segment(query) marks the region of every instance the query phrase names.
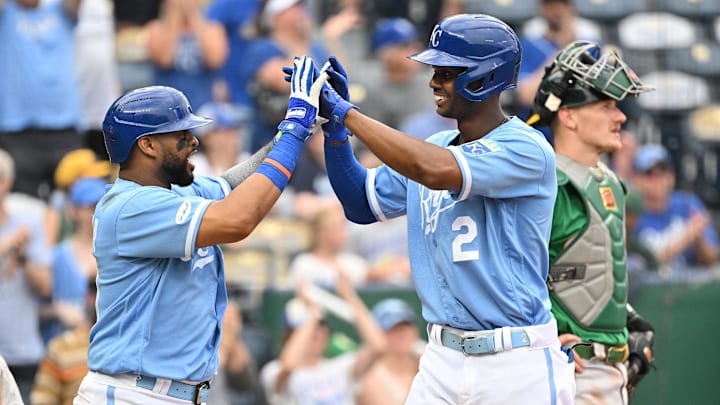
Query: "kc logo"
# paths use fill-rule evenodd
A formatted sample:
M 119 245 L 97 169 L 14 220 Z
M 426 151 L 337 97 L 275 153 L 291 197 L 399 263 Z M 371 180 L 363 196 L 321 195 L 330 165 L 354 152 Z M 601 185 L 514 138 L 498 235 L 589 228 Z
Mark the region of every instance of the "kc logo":
M 439 44 L 440 38 L 442 34 L 442 31 L 439 25 L 436 25 L 431 36 L 430 41 L 430 45 L 434 48 L 436 48 Z

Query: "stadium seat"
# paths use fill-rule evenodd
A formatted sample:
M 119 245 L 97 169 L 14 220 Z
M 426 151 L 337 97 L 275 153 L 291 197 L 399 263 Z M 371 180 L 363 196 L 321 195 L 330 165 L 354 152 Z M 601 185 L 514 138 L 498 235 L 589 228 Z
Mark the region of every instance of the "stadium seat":
M 622 19 L 618 25 L 618 35 L 621 48 L 636 50 L 659 50 L 689 47 L 696 41 L 697 37 L 696 29 L 691 21 L 683 17 L 663 12 L 646 12 L 633 14 Z
M 597 22 L 583 18 L 578 18 L 576 22 L 576 31 L 578 38 L 590 40 L 604 39 L 602 28 Z M 522 35 L 525 37 L 537 37 L 543 35 L 547 28 L 547 24 L 542 17 L 534 17 L 525 22 L 522 28 Z
M 643 83 L 649 85 L 656 87 L 656 91 L 649 92 L 642 95 L 638 100 L 639 104 L 644 108 L 652 112 L 677 112 L 688 111 L 698 107 L 703 106 L 709 103 L 711 99 L 711 92 L 707 81 L 700 77 L 677 71 L 659 71 L 649 73 L 640 77 Z
M 696 75 L 705 76 L 720 76 L 720 45 L 715 41 L 699 41 L 686 48 L 677 48 L 667 50 L 666 54 L 665 67 L 669 70 L 675 70 Z
M 720 15 L 720 1 L 716 0 L 655 0 L 657 10 L 671 13 L 693 19 L 710 19 Z
M 686 158 L 686 169 L 694 169 L 696 175 L 693 182 L 692 189 L 707 204 L 713 208 L 720 208 L 720 178 L 719 174 L 720 164 L 720 104 L 716 103 L 697 108 L 689 113 L 683 122 L 685 133 L 684 143 L 686 148 L 692 152 L 694 159 Z M 694 168 L 691 165 L 694 160 Z
M 465 0 L 464 3 L 465 12 L 470 13 L 479 13 L 491 15 L 500 19 L 512 26 L 518 26 L 536 15 L 538 10 L 539 4 L 539 0 Z
M 577 13 L 583 17 L 595 20 L 599 20 L 605 23 L 611 23 L 622 18 L 634 13 L 642 12 L 647 10 L 644 1 L 633 0 L 573 0 Z
M 687 123 L 689 132 L 696 139 L 703 142 L 715 142 L 720 144 L 720 102 L 708 105 L 699 107 L 688 114 Z

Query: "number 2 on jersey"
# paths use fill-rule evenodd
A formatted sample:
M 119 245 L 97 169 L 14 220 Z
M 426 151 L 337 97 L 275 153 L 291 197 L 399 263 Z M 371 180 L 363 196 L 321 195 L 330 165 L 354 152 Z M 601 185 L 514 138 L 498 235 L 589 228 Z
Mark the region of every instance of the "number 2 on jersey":
M 463 245 L 470 244 L 477 238 L 477 226 L 475 221 L 469 216 L 460 216 L 455 219 L 452 224 L 452 232 L 460 232 L 453 240 L 452 245 L 453 261 L 458 262 L 460 261 L 479 260 L 479 251 L 475 249 L 469 250 L 463 250 Z

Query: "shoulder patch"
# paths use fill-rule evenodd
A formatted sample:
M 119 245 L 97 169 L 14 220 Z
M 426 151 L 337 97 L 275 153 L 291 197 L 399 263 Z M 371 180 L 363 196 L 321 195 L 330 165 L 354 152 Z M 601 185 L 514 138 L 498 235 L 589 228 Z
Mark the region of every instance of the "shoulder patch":
M 182 224 L 187 221 L 190 216 L 191 210 L 191 202 L 189 201 L 184 201 L 178 209 L 175 220 L 178 225 Z
M 463 151 L 469 154 L 479 156 L 488 153 L 500 151 L 501 147 L 491 140 L 479 139 L 474 141 L 462 144 L 460 147 Z

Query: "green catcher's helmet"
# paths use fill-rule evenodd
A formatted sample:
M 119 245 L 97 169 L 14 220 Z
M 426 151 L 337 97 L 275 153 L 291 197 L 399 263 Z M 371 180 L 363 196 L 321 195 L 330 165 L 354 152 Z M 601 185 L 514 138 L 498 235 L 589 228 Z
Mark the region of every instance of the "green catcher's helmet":
M 528 120 L 529 124 L 546 125 L 550 123 L 559 109 L 565 107 L 575 107 L 603 100 L 613 99 L 619 101 L 630 95 L 636 97 L 643 92 L 655 89 L 642 84 L 635 73 L 625 64 L 617 53 L 613 50 L 602 52 L 598 44 L 590 41 L 575 41 L 561 50 L 555 58 L 552 64 L 547 67 L 535 97 L 532 107 L 535 114 Z

